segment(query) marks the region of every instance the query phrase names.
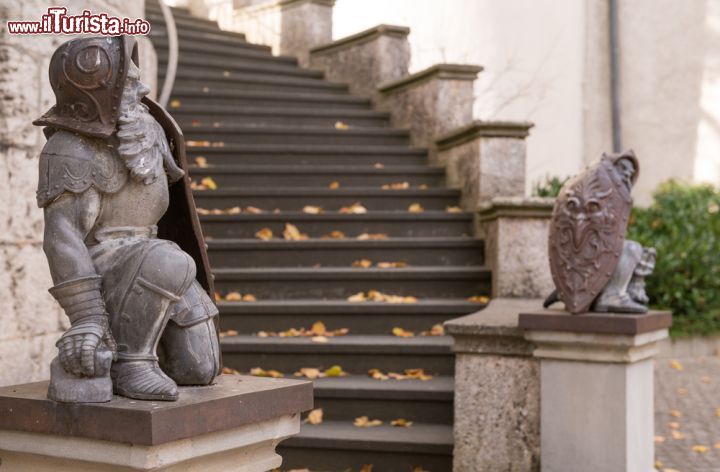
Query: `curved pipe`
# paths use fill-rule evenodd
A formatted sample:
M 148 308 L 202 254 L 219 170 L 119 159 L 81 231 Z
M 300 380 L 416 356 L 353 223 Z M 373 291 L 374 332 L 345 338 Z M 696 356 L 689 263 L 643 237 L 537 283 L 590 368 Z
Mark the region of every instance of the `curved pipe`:
M 168 41 L 168 63 L 162 89 L 158 102 L 164 108 L 166 108 L 174 83 L 177 69 L 178 53 L 178 42 L 176 25 L 170 7 L 162 0 L 157 0 L 160 6 L 166 26 Z

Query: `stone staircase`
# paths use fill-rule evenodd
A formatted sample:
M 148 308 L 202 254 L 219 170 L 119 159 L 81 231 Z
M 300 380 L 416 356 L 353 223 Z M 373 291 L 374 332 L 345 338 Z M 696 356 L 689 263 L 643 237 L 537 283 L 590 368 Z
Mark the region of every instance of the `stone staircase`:
M 458 204 L 459 190 L 446 188 L 444 169 L 427 164 L 427 150 L 410 147 L 408 131 L 390 127 L 388 114 L 374 110 L 369 99 L 350 95 L 345 85 L 325 81 L 322 72 L 300 68 L 294 57 L 274 57 L 267 47 L 247 43 L 242 34 L 220 31 L 215 23 L 192 17 L 187 10 L 174 8 L 180 50 L 177 76 L 168 109 L 184 130 L 191 162 L 201 156 L 208 164 L 190 170 L 194 183 L 210 176 L 218 189 L 195 191 L 196 206 L 206 210 L 242 207 L 240 214 L 206 214 L 201 216 L 218 293 L 252 294 L 257 301 L 219 301 L 221 330 L 238 332 L 221 339 L 225 365 L 244 373 L 258 367 L 291 376 L 304 367 L 326 369 L 338 364 L 349 375 L 314 379 L 316 407 L 325 411 L 322 424 L 304 424 L 300 435 L 282 443 L 283 470 L 306 467 L 314 471 L 359 470 L 365 464 L 374 464 L 373 471 L 411 471 L 416 467 L 435 472 L 452 470 L 453 358 L 449 336 L 396 337 L 391 332 L 396 326 L 417 334 L 449 319 L 476 311 L 483 306 L 467 298 L 490 293 L 490 272 L 484 265 L 483 242 L 473 238 L 472 213 L 446 210 Z M 157 51 L 161 84 L 167 60 L 167 40 L 161 13 L 154 1 L 147 1 L 147 18 L 153 24 L 151 39 Z M 260 337 L 257 332 L 281 332 L 293 328 L 308 327 L 321 320 L 329 330 L 348 328 L 348 334 L 319 340 L 308 337 Z M 416 303 L 350 302 L 347 297 L 372 290 L 394 295 L 418 297 Z M 433 377 L 428 380 L 377 380 L 367 375 L 370 369 L 397 373 L 419 368 Z M 305 240 L 285 240 L 282 235 L 288 222 L 310 237 Z M 356 427 L 352 421 L 362 416 L 384 421 L 380 427 Z M 338 210 L 359 202 L 368 212 L 343 214 Z M 399 417 L 413 422 L 412 427 L 394 427 L 389 424 Z M 404 262 L 404 267 L 377 268 L 375 262 Z M 275 237 L 264 241 L 255 234 L 268 227 Z M 372 268 L 354 267 L 354 261 L 372 260 Z M 305 206 L 322 207 L 320 215 L 302 211 Z M 382 189 L 401 182 L 410 184 L 406 189 Z M 327 235 L 340 231 L 346 237 L 328 240 Z M 422 212 L 407 211 L 412 204 L 421 204 Z M 245 211 L 250 206 L 263 212 Z

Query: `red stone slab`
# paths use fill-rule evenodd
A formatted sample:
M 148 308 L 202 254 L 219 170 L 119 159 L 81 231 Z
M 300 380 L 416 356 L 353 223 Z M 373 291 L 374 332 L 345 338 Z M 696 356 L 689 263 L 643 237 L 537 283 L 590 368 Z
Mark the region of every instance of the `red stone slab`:
M 221 375 L 214 385 L 203 387 L 180 387 L 180 400 L 172 402 L 134 400 L 118 396 L 106 403 L 68 404 L 51 401 L 46 398 L 48 381 L 0 388 L 0 429 L 74 437 L 80 437 L 149 446 L 238 427 L 308 410 L 313 407 L 313 395 L 312 382 L 286 379 L 276 379 L 231 375 Z

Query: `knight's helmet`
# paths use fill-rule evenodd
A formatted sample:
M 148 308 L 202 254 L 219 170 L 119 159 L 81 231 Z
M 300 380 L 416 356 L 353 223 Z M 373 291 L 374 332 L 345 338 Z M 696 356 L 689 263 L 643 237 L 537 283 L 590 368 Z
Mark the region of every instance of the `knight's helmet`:
M 84 37 L 71 40 L 61 45 L 52 56 L 49 68 L 50 83 L 56 97 L 56 105 L 32 123 L 37 126 L 44 126 L 76 132 L 92 137 L 107 138 L 115 131 L 119 113 L 123 88 L 131 60 L 138 66 L 138 50 L 136 40 L 130 36 L 117 36 L 113 37 Z

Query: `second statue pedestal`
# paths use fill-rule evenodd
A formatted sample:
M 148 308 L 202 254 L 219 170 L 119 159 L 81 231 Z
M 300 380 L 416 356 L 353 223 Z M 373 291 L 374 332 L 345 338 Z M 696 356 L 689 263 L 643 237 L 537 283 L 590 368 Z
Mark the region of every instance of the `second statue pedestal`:
M 0 462 L 3 471 L 11 472 L 140 471 L 228 471 L 261 472 L 280 467 L 282 459 L 274 450 L 282 440 L 299 433 L 300 412 L 313 408 L 312 383 L 305 381 L 225 375 L 218 377 L 215 385 L 204 387 L 180 387 L 180 400 L 173 402 L 139 401 L 116 396 L 108 403 L 82 404 L 66 404 L 46 399 L 47 381 L 0 388 Z

